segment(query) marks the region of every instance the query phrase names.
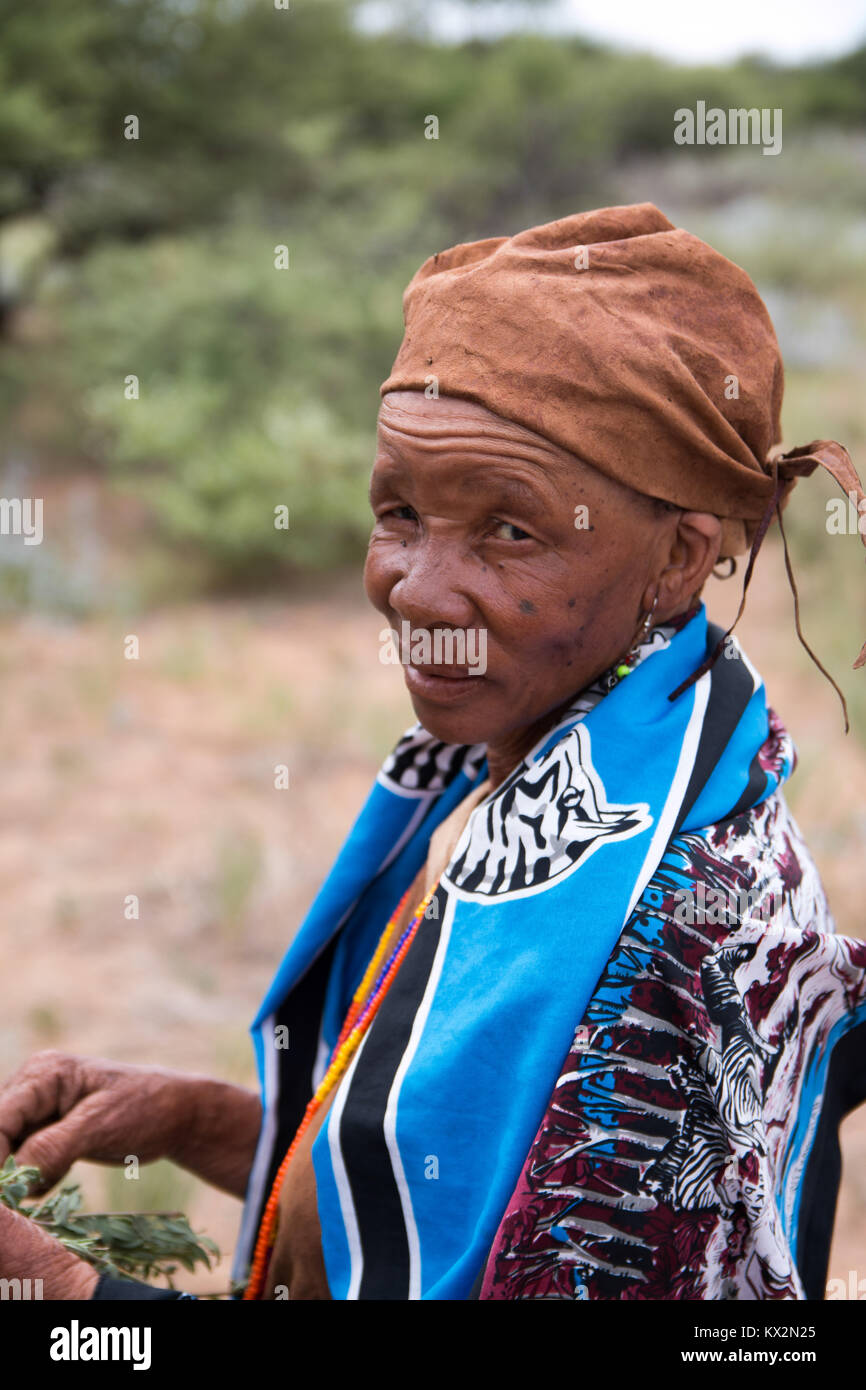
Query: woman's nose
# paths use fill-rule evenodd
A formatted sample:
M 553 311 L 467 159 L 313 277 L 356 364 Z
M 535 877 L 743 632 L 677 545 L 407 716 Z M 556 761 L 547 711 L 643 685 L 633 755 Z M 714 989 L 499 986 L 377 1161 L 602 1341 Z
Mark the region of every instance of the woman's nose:
M 400 572 L 391 588 L 389 596 L 390 606 L 401 619 L 409 621 L 412 626 L 430 628 L 437 625 L 459 628 L 470 626 L 477 611 L 471 595 L 465 561 L 455 552 L 456 547 L 429 540 L 419 540 L 400 552 L 398 560 Z

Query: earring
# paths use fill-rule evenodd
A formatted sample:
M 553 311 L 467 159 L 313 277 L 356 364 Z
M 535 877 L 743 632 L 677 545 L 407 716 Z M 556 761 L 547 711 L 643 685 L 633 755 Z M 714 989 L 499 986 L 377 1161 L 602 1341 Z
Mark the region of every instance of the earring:
M 648 636 L 658 602 L 658 593 L 654 598 L 650 609 L 645 616 L 635 643 L 625 657 L 615 667 L 613 673 L 613 684 L 630 674 L 638 658 L 640 646 Z
M 658 602 L 658 594 L 656 594 L 653 599 L 652 605 L 645 617 L 641 629 L 641 634 L 637 646 L 643 640 L 645 640 L 649 632 Z

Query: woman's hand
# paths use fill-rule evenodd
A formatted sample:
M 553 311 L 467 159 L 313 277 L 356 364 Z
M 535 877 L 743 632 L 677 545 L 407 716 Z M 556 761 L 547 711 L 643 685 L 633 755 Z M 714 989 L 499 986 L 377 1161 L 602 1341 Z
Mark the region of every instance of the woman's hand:
M 261 1119 L 260 1101 L 253 1093 L 229 1084 L 167 1070 L 71 1056 L 53 1050 L 36 1053 L 0 1090 L 0 1164 L 13 1151 L 20 1163 L 39 1167 L 42 1178 L 40 1191 L 54 1185 L 77 1159 L 120 1165 L 133 1156 L 141 1165 L 165 1157 L 192 1171 L 206 1181 L 242 1198 L 254 1155 Z
M 0 1280 L 30 1280 L 29 1291 L 31 1297 L 50 1300 L 87 1300 L 91 1298 L 99 1277 L 95 1269 L 86 1262 L 66 1249 L 61 1242 L 41 1229 L 35 1222 L 0 1203 Z M 38 1280 L 42 1283 L 34 1287 L 33 1280 Z

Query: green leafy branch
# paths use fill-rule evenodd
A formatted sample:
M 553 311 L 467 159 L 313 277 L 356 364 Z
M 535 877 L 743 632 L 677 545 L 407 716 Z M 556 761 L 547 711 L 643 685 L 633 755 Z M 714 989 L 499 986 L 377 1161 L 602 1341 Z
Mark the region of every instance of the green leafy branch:
M 180 1212 L 90 1213 L 80 1211 L 82 1200 L 78 1184 L 65 1185 L 41 1201 L 26 1201 L 29 1192 L 40 1177 L 38 1168 L 18 1165 L 11 1155 L 0 1169 L 0 1202 L 30 1219 L 101 1273 L 145 1279 L 165 1276 L 172 1288 L 172 1277 L 179 1265 L 191 1272 L 202 1262 L 209 1270 L 219 1257 L 219 1249 L 209 1237 L 193 1232 L 185 1216 Z

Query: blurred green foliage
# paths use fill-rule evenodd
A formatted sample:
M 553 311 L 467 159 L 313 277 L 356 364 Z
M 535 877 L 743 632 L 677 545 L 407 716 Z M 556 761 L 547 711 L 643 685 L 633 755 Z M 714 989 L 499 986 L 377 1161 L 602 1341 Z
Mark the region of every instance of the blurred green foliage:
M 252 0 L 105 0 L 58 8 L 39 0 L 5 0 L 0 80 L 0 445 L 6 457 L 95 470 L 143 499 L 169 554 L 197 556 L 209 583 L 260 583 L 286 571 L 332 565 L 360 554 L 369 526 L 366 492 L 379 390 L 400 339 L 402 288 L 425 256 L 456 241 L 500 234 L 597 204 L 648 199 L 746 265 L 763 289 L 789 295 L 805 291 L 839 302 L 839 319 L 821 320 L 830 345 L 821 362 L 838 377 L 840 342 L 866 306 L 866 47 L 841 60 L 788 70 L 754 58 L 725 68 L 681 68 L 644 55 L 624 55 L 578 38 L 548 38 L 531 33 L 443 48 L 427 35 L 417 5 L 389 32 L 371 37 L 358 26 L 352 0 L 293 0 L 288 11 Z M 721 106 L 783 108 L 785 150 L 771 159 L 757 149 L 675 148 L 673 112 L 700 99 Z M 863 438 L 862 404 L 838 392 L 811 402 L 831 415 L 806 426 L 806 437 L 833 432 L 836 421 Z M 817 342 L 809 314 L 791 324 L 786 350 Z M 853 373 L 862 366 L 863 340 L 858 328 L 844 362 Z M 289 507 L 289 530 L 273 526 L 278 505 Z M 289 247 L 289 269 L 275 269 L 275 248 Z M 428 115 L 439 120 L 439 139 L 424 138 Z M 139 139 L 123 138 L 129 116 L 138 117 Z M 126 399 L 125 381 L 138 378 L 139 399 Z

